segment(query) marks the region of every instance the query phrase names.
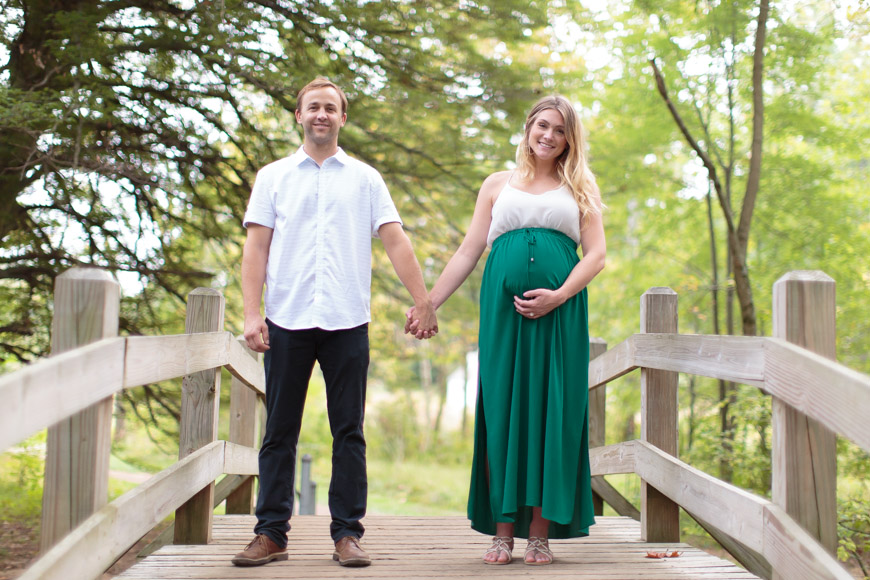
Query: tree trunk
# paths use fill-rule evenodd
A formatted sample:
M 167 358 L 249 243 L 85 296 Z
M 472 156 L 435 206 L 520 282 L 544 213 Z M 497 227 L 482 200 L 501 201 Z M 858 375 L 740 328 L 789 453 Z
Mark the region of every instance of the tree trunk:
M 763 80 L 764 50 L 766 35 L 766 25 L 769 12 L 769 0 L 761 0 L 758 14 L 753 60 L 752 84 L 753 90 L 753 113 L 752 140 L 750 156 L 750 164 L 739 224 L 734 235 L 734 271 L 735 289 L 740 303 L 744 335 L 753 336 L 757 334 L 755 312 L 748 272 L 747 260 L 748 243 L 752 217 L 760 185 L 762 163 L 764 107 L 763 96 Z
M 30 0 L 24 3 L 24 21 L 19 35 L 11 46 L 9 61 L 6 68 L 10 91 L 20 91 L 21 97 L 27 97 L 27 103 L 22 103 L 22 107 L 48 99 L 57 99 L 57 93 L 71 85 L 69 70 L 78 63 L 70 60 L 70 55 L 77 54 L 85 55 L 89 52 L 70 47 L 63 51 L 60 58 L 52 52 L 52 47 L 58 45 L 57 39 L 66 37 L 59 29 L 65 25 L 64 16 L 71 12 L 91 12 L 98 2 L 94 0 Z M 31 184 L 45 173 L 37 146 L 39 138 L 52 127 L 56 120 L 49 115 L 27 117 L 22 113 L 20 118 L 15 120 L 15 128 L 0 132 L 0 207 L 5 208 L 0 214 L 0 243 L 12 232 L 28 226 L 27 210 L 16 201 L 19 195 Z M 63 106 L 58 99 L 57 108 Z M 87 18 L 81 23 L 87 25 Z M 40 97 L 41 93 L 49 96 Z

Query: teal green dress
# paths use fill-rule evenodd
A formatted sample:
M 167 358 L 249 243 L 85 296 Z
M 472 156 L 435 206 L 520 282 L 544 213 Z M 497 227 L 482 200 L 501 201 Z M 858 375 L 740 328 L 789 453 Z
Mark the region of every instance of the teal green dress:
M 512 297 L 534 288 L 558 289 L 578 262 L 577 245 L 569 236 L 552 229 L 528 228 L 509 231 L 495 239 L 485 267 L 482 284 L 479 341 L 479 385 L 476 412 L 474 455 L 468 509 L 472 528 L 484 534 L 495 534 L 496 522 L 515 522 L 514 537 L 527 538 L 533 505 L 542 507 L 542 516 L 551 521 L 549 537 L 557 539 L 587 536 L 594 519 L 588 451 L 588 383 L 589 345 L 586 289 L 540 319 L 528 319 L 516 313 Z

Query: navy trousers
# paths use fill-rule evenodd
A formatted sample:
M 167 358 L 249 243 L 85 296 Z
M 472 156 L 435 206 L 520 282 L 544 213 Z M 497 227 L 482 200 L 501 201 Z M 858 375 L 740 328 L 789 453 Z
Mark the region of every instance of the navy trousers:
M 270 348 L 265 354 L 266 394 L 267 419 L 264 439 L 259 454 L 259 490 L 256 512 L 258 521 L 253 532 L 265 534 L 281 547 L 286 546 L 294 500 L 293 484 L 296 465 L 297 446 L 308 385 L 315 360 L 319 363 L 325 379 L 328 415 L 333 442 L 332 451 L 332 472 L 328 500 L 332 519 L 330 532 L 334 541 L 350 535 L 360 538 L 365 531 L 360 521 L 365 516 L 367 495 L 366 450 L 363 428 L 367 374 L 369 362 L 368 324 L 349 329 L 330 331 L 320 329 L 286 330 L 268 320 Z

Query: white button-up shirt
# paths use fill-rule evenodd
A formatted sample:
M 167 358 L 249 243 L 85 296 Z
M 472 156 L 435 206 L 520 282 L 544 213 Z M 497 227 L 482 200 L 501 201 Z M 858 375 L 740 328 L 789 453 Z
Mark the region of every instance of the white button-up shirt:
M 371 265 L 371 239 L 378 236 L 378 228 L 385 223 L 401 221 L 381 175 L 371 166 L 350 157 L 341 149 L 320 166 L 300 148 L 295 154 L 264 166 L 257 175 L 243 224 L 255 223 L 273 229 L 266 274 L 265 316 L 280 327 L 292 330 L 315 328 L 330 330 L 353 328 L 370 321 Z

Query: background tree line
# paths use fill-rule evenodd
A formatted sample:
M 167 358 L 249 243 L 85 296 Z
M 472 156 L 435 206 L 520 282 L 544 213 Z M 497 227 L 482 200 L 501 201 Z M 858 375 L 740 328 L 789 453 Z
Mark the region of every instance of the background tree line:
M 590 289 L 591 332 L 613 346 L 638 329 L 638 298 L 648 287 L 668 285 L 680 294 L 680 332 L 770 335 L 771 285 L 790 269 L 821 269 L 837 281 L 839 360 L 870 373 L 870 197 L 867 186 L 870 133 L 870 6 L 866 0 L 599 0 L 441 2 L 216 0 L 205 1 L 0 0 L 0 369 L 7 371 L 47 353 L 53 276 L 72 266 L 94 264 L 114 271 L 124 285 L 122 333 L 167 334 L 182 331 L 184 296 L 197 285 L 217 286 L 228 295 L 227 327 L 241 329 L 239 275 L 242 216 L 257 168 L 298 148 L 300 134 L 292 115 L 296 91 L 317 74 L 329 77 L 347 90 L 351 109 L 339 144 L 383 172 L 431 285 L 464 234 L 482 178 L 491 171 L 510 167 L 525 111 L 539 95 L 556 91 L 575 100 L 589 132 L 591 162 L 607 203 L 608 266 Z M 422 390 L 436 402 L 425 426 L 411 421 L 402 428 L 435 433 L 404 452 L 423 453 L 437 438 L 446 377 L 475 347 L 479 270 L 439 312 L 441 335 L 423 345 L 407 340 L 398 328 L 408 301 L 381 251 L 375 255 L 372 379 L 409 396 Z M 769 401 L 752 387 L 684 378 L 681 452 L 692 464 L 762 494 L 769 492 Z M 118 413 L 171 431 L 178 412 L 177 385 L 156 385 L 126 393 Z M 870 470 L 866 455 L 843 442 L 840 457 L 844 522 L 859 528 L 870 494 L 862 480 Z M 610 390 L 608 439 L 637 437 L 638 387 L 629 376 Z M 861 543 L 842 548 L 861 554 Z

